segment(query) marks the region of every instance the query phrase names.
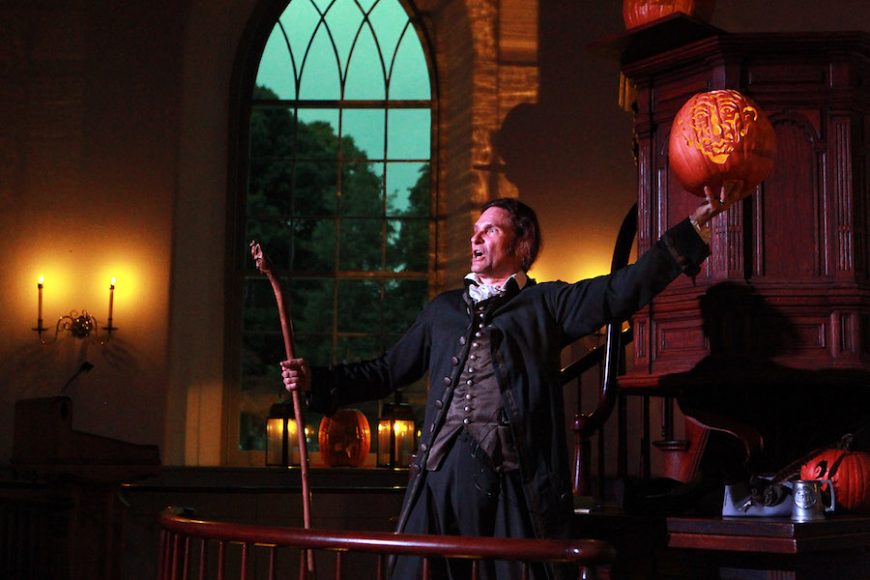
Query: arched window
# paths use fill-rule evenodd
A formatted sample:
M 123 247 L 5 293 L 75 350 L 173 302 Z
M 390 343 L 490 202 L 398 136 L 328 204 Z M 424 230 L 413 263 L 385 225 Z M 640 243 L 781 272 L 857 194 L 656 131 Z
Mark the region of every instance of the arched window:
M 318 366 L 377 356 L 407 328 L 427 301 L 434 244 L 430 241 L 432 206 L 432 93 L 428 63 L 415 20 L 398 0 L 289 0 L 268 37 L 251 91 L 245 203 L 244 240 L 259 240 L 283 282 L 295 331 L 297 353 Z M 266 416 L 271 405 L 284 398 L 277 364 L 283 357 L 283 344 L 272 289 L 248 257 L 237 271 L 236 283 L 242 285 L 241 344 L 237 397 L 230 397 L 230 461 L 237 449 L 244 452 L 264 449 Z M 378 402 L 360 406 L 375 427 Z M 306 417 L 314 427 L 319 417 Z

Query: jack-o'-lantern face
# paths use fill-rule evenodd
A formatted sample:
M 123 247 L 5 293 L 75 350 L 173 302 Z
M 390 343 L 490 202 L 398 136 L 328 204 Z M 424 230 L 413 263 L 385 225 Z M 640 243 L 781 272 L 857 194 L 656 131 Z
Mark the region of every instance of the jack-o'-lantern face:
M 687 145 L 693 146 L 714 163 L 724 164 L 746 134 L 751 126 L 758 118 L 758 112 L 756 108 L 746 103 L 739 94 L 732 91 L 720 91 L 716 98 L 709 95 L 700 96 L 692 109 L 691 119 L 693 140 L 688 140 Z
M 776 147 L 776 134 L 764 111 L 753 101 L 736 90 L 722 89 L 697 94 L 686 101 L 674 118 L 669 139 L 669 164 L 675 177 L 691 194 L 703 196 L 705 186 L 716 192 L 726 184 L 737 188 L 738 199 L 750 193 L 772 171 Z

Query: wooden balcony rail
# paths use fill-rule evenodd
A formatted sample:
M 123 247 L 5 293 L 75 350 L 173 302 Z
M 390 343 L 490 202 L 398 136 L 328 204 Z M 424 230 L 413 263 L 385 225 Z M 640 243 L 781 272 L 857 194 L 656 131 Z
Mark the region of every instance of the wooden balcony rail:
M 566 384 L 573 380 L 578 380 L 578 388 L 582 387 L 580 377 L 586 371 L 597 365 L 604 364 L 602 383 L 594 409 L 586 414 L 580 408 L 583 399 L 578 395 L 578 408 L 574 418 L 572 429 L 575 435 L 574 455 L 572 469 L 572 485 L 575 496 L 587 496 L 592 493 L 591 440 L 594 435 L 599 434 L 598 494 L 602 496 L 605 481 L 603 427 L 610 417 L 619 400 L 619 388 L 618 375 L 622 370 L 625 346 L 633 340 L 632 328 L 622 331 L 623 320 L 615 320 L 606 325 L 606 341 L 603 348 L 596 348 L 561 371 L 562 383 Z M 634 204 L 625 216 L 617 237 L 611 263 L 611 273 L 628 265 L 637 228 L 637 204 Z M 618 458 L 620 475 L 625 475 L 626 453 L 623 445 L 625 429 L 624 419 L 620 417 Z
M 393 555 L 419 556 L 422 560 L 423 579 L 431 578 L 430 563 L 434 558 L 459 558 L 471 561 L 472 579 L 477 578 L 480 563 L 485 560 L 516 561 L 521 566 L 522 578 L 528 578 L 531 563 L 542 562 L 572 564 L 577 567 L 578 579 L 594 579 L 613 562 L 615 551 L 607 542 L 590 539 L 564 540 L 536 539 L 515 539 L 325 530 L 242 524 L 194 519 L 189 510 L 168 507 L 158 518 L 160 529 L 160 546 L 158 580 L 217 579 L 237 579 L 241 580 L 289 578 L 296 567 L 299 579 L 310 578 L 300 555 L 303 551 L 318 551 L 317 568 L 321 578 L 383 579 L 387 577 L 388 558 Z

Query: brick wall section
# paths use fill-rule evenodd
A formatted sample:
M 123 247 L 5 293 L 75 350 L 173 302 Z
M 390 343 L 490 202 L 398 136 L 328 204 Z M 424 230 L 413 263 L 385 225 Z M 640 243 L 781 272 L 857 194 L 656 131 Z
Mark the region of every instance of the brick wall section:
M 438 78 L 438 162 L 437 251 L 435 292 L 457 286 L 468 269 L 468 241 L 471 227 L 481 205 L 493 197 L 517 195 L 516 189 L 501 176 L 499 160 L 492 147 L 492 136 L 510 109 L 518 103 L 537 99 L 537 21 L 510 22 L 505 19 L 522 19 L 535 1 L 522 3 L 487 0 L 452 0 L 439 5 L 429 14 Z M 510 45 L 509 51 L 500 46 L 500 30 L 509 26 L 510 30 L 503 40 Z

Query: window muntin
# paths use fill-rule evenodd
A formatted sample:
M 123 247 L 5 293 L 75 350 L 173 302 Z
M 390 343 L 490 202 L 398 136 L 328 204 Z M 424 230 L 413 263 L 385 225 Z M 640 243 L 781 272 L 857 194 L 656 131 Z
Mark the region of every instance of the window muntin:
M 432 102 L 427 61 L 412 20 L 398 0 L 290 0 L 270 33 L 260 62 L 251 101 L 248 190 L 246 200 L 245 240 L 257 239 L 266 250 L 284 284 L 295 332 L 297 354 L 318 365 L 375 357 L 397 339 L 428 300 L 430 255 Z M 243 274 L 242 360 L 240 381 L 238 449 L 246 451 L 263 449 L 267 408 L 283 396 L 277 362 L 283 358 L 283 346 L 272 290 L 247 258 Z M 406 391 L 422 413 L 423 387 L 419 385 Z M 372 422 L 377 419 L 378 403 L 360 405 Z M 312 427 L 319 417 L 306 417 Z

